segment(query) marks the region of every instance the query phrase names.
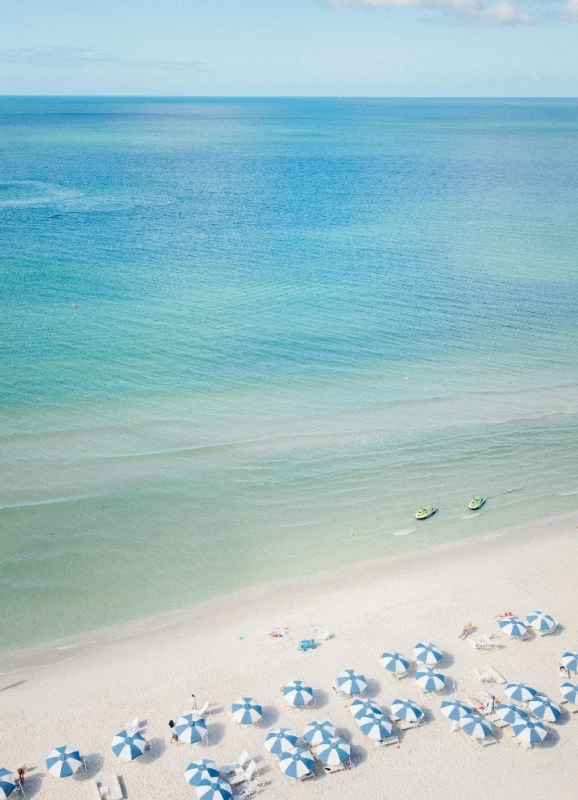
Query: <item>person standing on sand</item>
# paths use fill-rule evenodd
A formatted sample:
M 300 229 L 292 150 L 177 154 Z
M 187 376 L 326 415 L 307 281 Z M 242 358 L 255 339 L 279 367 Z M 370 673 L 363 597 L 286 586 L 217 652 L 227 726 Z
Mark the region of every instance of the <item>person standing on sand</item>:
M 192 692 L 189 698 L 188 697 L 188 702 L 191 709 L 193 710 L 197 710 L 197 701 L 195 696 Z
M 174 729 L 175 724 L 173 720 L 171 719 L 168 724 L 169 727 L 171 731 L 171 743 L 175 743 L 178 744 L 178 736 L 175 730 Z
M 26 767 L 24 766 L 25 767 L 20 767 L 16 770 L 17 784 L 21 787 L 22 787 L 25 781 L 25 771 Z

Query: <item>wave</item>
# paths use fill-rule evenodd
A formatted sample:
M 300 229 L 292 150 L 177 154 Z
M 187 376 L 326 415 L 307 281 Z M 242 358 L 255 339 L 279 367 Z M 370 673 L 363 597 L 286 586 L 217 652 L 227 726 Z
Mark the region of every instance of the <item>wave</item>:
M 46 500 L 28 501 L 24 501 L 12 503 L 8 503 L 0 506 L 0 511 L 17 508 L 22 508 L 38 506 L 51 505 L 63 503 L 70 503 L 93 498 L 98 495 L 91 493 L 89 494 L 77 495 L 68 497 L 52 498 Z
M 575 490 L 573 491 L 559 492 L 558 495 L 563 497 L 567 496 L 571 496 L 578 495 L 578 490 Z

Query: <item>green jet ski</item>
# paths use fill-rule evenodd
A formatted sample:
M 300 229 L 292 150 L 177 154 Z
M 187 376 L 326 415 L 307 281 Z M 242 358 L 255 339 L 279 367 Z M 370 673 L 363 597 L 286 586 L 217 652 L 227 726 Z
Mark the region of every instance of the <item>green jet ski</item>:
M 467 507 L 471 510 L 475 510 L 479 509 L 483 506 L 487 499 L 481 496 L 480 496 L 476 496 L 471 499 Z
M 426 506 L 419 509 L 417 513 L 415 514 L 415 518 L 419 520 L 426 519 L 430 517 L 437 512 L 438 509 L 432 506 Z

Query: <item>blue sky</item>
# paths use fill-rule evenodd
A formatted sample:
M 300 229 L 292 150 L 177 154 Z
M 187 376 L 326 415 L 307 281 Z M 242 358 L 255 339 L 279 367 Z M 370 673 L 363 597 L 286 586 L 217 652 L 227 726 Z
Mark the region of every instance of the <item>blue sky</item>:
M 49 94 L 413 96 L 576 96 L 578 92 L 578 0 L 327 0 L 79 0 L 0 0 L 0 94 Z

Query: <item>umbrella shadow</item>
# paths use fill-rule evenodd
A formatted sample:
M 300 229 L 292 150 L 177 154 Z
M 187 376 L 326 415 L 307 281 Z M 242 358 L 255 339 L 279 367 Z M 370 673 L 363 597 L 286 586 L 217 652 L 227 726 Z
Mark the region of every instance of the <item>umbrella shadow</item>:
M 40 773 L 31 775 L 26 774 L 25 779 L 24 786 L 24 790 L 26 798 L 30 798 L 38 794 L 42 786 L 42 777 Z M 29 768 L 25 771 L 28 773 Z
M 208 733 L 206 739 L 208 746 L 216 745 L 220 744 L 224 737 L 225 733 L 225 726 L 221 723 L 216 722 L 211 724 L 208 728 Z
M 368 752 L 366 748 L 362 746 L 355 744 L 356 745 L 351 744 L 351 764 L 354 766 L 358 766 L 366 761 L 368 757 Z
M 561 709 L 562 713 L 560 717 L 556 721 L 555 725 L 563 726 L 567 725 L 572 719 L 572 715 L 562 706 Z
M 442 651 L 442 657 L 436 666 L 444 669 L 452 666 L 455 664 L 455 660 L 454 656 L 450 653 L 446 651 Z
M 559 733 L 551 728 L 548 728 L 548 733 L 544 740 L 538 746 L 541 748 L 550 748 L 554 747 L 559 744 L 560 738 Z
M 365 696 L 370 699 L 376 697 L 379 693 L 381 689 L 381 683 L 375 679 L 367 679 L 367 687 L 365 691 Z
M 151 763 L 155 761 L 165 753 L 167 745 L 164 739 L 158 738 L 154 738 L 150 740 L 149 739 L 150 749 L 143 754 L 142 760 L 147 763 Z
M 102 769 L 104 762 L 104 758 L 101 753 L 92 753 L 87 755 L 83 755 L 84 762 L 86 767 L 86 777 L 92 778 Z M 84 774 L 80 769 L 77 775 L 84 777 Z
M 329 696 L 327 692 L 323 690 L 317 690 L 315 693 L 315 707 L 318 709 L 322 708 L 327 705 L 329 700 Z
M 278 721 L 279 717 L 279 712 L 277 708 L 273 706 L 267 706 L 262 708 L 262 716 L 260 722 L 260 726 L 269 727 L 273 725 Z

